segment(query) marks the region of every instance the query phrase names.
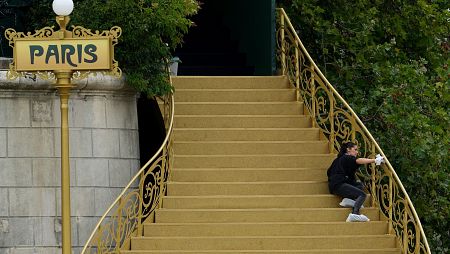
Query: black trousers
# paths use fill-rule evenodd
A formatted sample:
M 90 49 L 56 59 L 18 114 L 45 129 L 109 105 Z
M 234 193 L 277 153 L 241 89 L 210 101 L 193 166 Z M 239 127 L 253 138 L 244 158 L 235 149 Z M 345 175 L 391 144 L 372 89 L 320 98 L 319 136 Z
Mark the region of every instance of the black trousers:
M 352 211 L 353 214 L 360 214 L 360 212 L 359 211 L 365 200 L 367 195 L 366 194 L 363 190 L 364 188 L 363 184 L 359 182 L 358 181 L 356 185 L 352 185 L 347 183 L 345 183 L 337 187 L 333 192 L 333 194 L 335 194 L 344 198 L 349 198 L 355 200 L 355 204 Z

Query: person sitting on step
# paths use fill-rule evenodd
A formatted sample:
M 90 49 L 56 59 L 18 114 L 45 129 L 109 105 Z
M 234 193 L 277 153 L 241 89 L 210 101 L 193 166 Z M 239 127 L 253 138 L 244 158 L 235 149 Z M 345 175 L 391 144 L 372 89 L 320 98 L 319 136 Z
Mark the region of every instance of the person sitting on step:
M 376 159 L 362 158 L 357 158 L 358 152 L 358 147 L 355 143 L 347 142 L 342 145 L 339 153 L 327 171 L 329 192 L 344 198 L 340 205 L 345 206 L 349 206 L 353 207 L 346 221 L 349 222 L 365 222 L 370 220 L 364 215 L 359 213 L 367 195 L 363 190 L 364 186 L 361 182 L 356 181 L 355 174 L 360 165 L 374 163 L 380 165 L 384 160 L 384 158 L 378 154 Z

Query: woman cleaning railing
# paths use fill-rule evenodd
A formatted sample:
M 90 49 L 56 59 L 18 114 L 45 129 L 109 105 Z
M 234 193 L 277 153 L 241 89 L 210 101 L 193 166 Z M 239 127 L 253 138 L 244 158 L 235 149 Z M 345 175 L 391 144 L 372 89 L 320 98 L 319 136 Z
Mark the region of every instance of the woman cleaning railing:
M 328 81 L 311 58 L 300 40 L 284 10 L 278 8 L 277 23 L 277 51 L 279 63 L 282 70 L 282 74 L 287 76 L 291 85 L 297 89 L 297 100 L 302 101 L 312 118 L 312 125 L 317 126 L 328 139 L 330 146 L 330 151 L 339 151 L 340 145 L 345 141 L 353 141 L 357 143 L 362 157 L 373 157 L 377 154 L 385 155 L 370 133 L 352 109 Z M 372 196 L 372 206 L 378 207 L 389 223 L 389 233 L 396 234 L 402 253 L 431 253 L 428 243 L 421 224 L 413 205 L 400 180 L 388 160 L 386 159 L 385 163 L 379 166 L 373 164 L 367 165 L 359 175 Z

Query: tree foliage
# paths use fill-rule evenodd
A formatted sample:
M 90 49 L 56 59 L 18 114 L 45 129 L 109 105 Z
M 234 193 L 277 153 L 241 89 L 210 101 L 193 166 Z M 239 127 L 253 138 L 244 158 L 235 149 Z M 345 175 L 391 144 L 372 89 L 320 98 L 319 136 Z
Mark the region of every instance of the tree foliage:
M 333 0 L 279 0 L 280 5 L 284 7 L 296 27 L 303 42 L 327 78 L 340 92 L 352 106 L 380 144 L 406 188 L 420 217 L 432 249 L 433 253 L 449 253 L 450 243 L 450 181 L 449 150 L 450 105 L 449 82 L 450 72 L 449 65 L 450 13 L 447 0 L 417 0 L 413 1 L 399 0 L 361 0 L 355 1 Z
M 126 75 L 127 83 L 150 96 L 167 94 L 172 88 L 168 82 L 166 73 L 167 61 L 171 59 L 171 53 L 182 41 L 183 35 L 187 33 L 192 23 L 188 18 L 198 11 L 198 3 L 192 0 L 81 0 L 75 2 L 74 10 L 71 16 L 71 25 L 80 25 L 93 30 L 108 30 L 114 26 L 120 26 L 123 32 L 115 51 L 115 57 L 120 67 Z M 55 25 L 53 12 L 51 8 L 52 0 L 35 0 L 29 13 L 30 20 L 26 21 L 36 30 L 46 25 Z

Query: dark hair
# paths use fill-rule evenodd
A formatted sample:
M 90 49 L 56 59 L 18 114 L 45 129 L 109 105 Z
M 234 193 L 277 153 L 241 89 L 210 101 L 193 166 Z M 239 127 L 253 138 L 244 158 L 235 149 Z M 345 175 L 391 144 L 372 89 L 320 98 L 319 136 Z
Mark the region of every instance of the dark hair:
M 339 158 L 340 157 L 346 154 L 347 153 L 347 149 L 349 149 L 355 146 L 356 146 L 356 144 L 352 142 L 346 142 L 341 145 L 339 153 L 337 157 Z

